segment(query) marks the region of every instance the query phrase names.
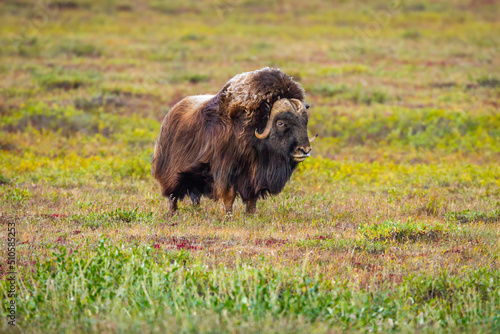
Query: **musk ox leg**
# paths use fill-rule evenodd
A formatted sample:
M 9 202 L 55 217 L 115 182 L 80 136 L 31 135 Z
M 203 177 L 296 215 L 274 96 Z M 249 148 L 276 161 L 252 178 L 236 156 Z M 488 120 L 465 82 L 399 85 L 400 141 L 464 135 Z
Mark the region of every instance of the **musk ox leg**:
M 224 205 L 224 209 L 227 216 L 232 217 L 233 204 L 235 200 L 236 196 L 236 191 L 232 188 L 227 188 L 226 190 L 222 192 L 222 196 L 221 197 Z
M 171 218 L 177 210 L 178 208 L 178 198 L 173 196 L 173 194 L 171 194 L 168 199 L 169 199 L 170 207 L 169 211 L 167 215 L 167 218 Z
M 200 205 L 200 201 L 201 193 L 198 193 L 194 191 L 190 191 L 189 195 L 191 199 L 191 201 L 194 206 L 198 206 Z
M 252 198 L 245 201 L 246 207 L 246 214 L 254 214 L 256 210 L 256 205 L 258 198 L 256 197 L 254 198 Z

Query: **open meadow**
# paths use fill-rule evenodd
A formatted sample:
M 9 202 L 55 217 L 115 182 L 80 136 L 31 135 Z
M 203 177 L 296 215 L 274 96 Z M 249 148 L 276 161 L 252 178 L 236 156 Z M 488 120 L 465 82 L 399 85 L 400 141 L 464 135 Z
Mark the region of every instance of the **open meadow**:
M 232 0 L 180 1 L 4 0 L 0 2 L 0 293 L 2 301 L 0 332 L 39 333 L 330 333 L 345 332 L 500 333 L 500 22 L 500 3 L 492 0 L 408 1 Z M 309 135 L 319 133 L 310 158 L 301 164 L 281 194 L 258 202 L 256 215 L 245 215 L 242 201 L 236 200 L 233 218 L 225 218 L 221 204 L 204 198 L 198 208 L 185 199 L 174 216 L 167 219 L 168 205 L 151 173 L 150 160 L 162 120 L 171 107 L 185 96 L 217 92 L 233 75 L 267 66 L 279 68 L 304 86 L 310 106 Z M 9 296 L 11 290 L 8 231 L 15 226 L 15 297 Z M 16 304 L 15 327 L 8 324 L 11 301 Z

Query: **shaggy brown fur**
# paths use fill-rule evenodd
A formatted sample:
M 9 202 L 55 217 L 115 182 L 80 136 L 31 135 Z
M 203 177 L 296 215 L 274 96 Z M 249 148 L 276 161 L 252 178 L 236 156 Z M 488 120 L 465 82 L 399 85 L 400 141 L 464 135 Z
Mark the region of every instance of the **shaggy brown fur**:
M 217 95 L 204 95 L 187 97 L 175 105 L 165 117 L 155 147 L 152 163 L 152 174 L 160 184 L 162 195 L 170 199 L 171 207 L 171 215 L 177 208 L 177 201 L 189 195 L 194 203 L 198 204 L 201 196 L 205 195 L 215 200 L 222 200 L 228 213 L 232 212 L 232 205 L 236 196 L 240 195 L 247 206 L 247 212 L 253 212 L 258 198 L 280 192 L 298 164 L 291 159 L 286 147 L 273 147 L 273 136 L 263 140 L 256 138 L 254 130 L 262 131 L 266 125 L 273 104 L 280 99 L 295 99 L 304 101 L 304 89 L 290 77 L 276 69 L 265 68 L 261 70 L 240 74 L 231 79 Z M 309 145 L 306 128 L 307 124 L 307 114 L 297 116 L 289 112 L 290 124 L 300 123 L 300 133 L 292 137 L 293 127 L 287 132 L 293 139 L 293 145 Z M 276 153 L 283 151 L 287 154 Z

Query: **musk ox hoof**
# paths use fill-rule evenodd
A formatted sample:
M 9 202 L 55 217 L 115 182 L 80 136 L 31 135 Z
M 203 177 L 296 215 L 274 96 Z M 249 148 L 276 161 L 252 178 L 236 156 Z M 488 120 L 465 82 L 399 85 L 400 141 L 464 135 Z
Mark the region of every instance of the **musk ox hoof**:
M 223 222 L 233 221 L 234 217 L 233 218 L 233 213 L 231 212 L 226 212 L 223 217 L 222 219 L 222 223 Z
M 189 195 L 191 200 L 192 205 L 195 207 L 199 207 L 200 205 L 201 200 L 200 196 L 194 193 L 190 193 Z
M 170 211 L 166 213 L 164 217 L 166 220 L 170 220 L 171 219 L 175 216 L 176 212 L 174 212 Z

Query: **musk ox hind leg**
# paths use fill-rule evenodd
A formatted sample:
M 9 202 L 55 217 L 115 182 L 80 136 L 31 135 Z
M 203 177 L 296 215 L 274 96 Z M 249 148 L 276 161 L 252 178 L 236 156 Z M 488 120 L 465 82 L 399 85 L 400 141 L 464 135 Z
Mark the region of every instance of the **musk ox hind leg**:
M 188 192 L 190 193 L 189 194 L 190 198 L 193 205 L 193 206 L 197 207 L 200 205 L 201 195 L 202 195 L 201 192 L 200 192 L 196 190 L 192 190 Z

